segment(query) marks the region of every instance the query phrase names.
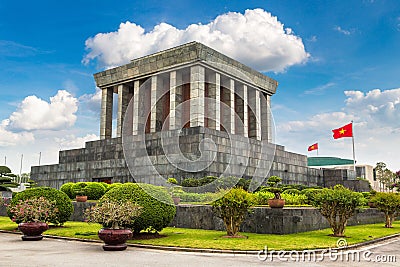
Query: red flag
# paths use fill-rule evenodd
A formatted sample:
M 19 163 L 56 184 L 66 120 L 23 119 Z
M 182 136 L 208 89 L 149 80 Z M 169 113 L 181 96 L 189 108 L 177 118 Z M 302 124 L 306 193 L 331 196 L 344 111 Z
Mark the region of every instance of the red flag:
M 319 149 L 318 148 L 318 143 L 316 143 L 308 147 L 308 151 L 311 151 Z
M 344 137 L 353 137 L 352 124 L 353 123 L 351 123 L 337 129 L 332 130 L 333 134 L 333 138 L 336 139 Z

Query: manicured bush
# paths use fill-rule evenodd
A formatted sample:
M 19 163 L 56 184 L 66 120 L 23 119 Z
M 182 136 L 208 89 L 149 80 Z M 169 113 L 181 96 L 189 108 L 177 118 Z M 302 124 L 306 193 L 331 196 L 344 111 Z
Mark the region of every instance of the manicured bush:
M 89 182 L 91 183 L 87 183 L 86 187 L 84 187 L 84 191 L 89 200 L 99 200 L 105 193 L 105 188 L 101 183 L 93 182 Z
M 181 202 L 194 202 L 207 203 L 211 201 L 212 201 L 218 197 L 218 193 L 210 193 L 212 192 L 204 193 L 198 193 L 186 192 L 182 190 L 176 189 L 178 190 L 174 190 L 174 194 L 173 195 L 180 198 Z
M 108 186 L 109 188 L 110 184 L 103 182 L 99 182 L 102 186 L 103 184 L 104 189 L 105 187 L 105 192 L 108 191 Z
M 239 231 L 240 226 L 244 220 L 249 211 L 249 208 L 254 205 L 254 200 L 253 195 L 241 188 L 233 188 L 226 194 L 221 198 L 217 200 L 212 203 L 213 209 L 217 216 L 223 220 L 228 236 L 237 236 Z
M 67 221 L 71 215 L 73 211 L 73 206 L 70 199 L 65 193 L 54 188 L 46 187 L 39 187 L 37 188 L 27 189 L 27 190 L 17 193 L 12 199 L 10 203 L 10 207 L 15 205 L 21 200 L 25 201 L 25 200 L 33 198 L 45 197 L 47 200 L 56 202 L 56 206 L 58 210 L 56 215 L 50 222 L 57 225 L 61 225 Z M 10 213 L 8 208 L 8 215 L 11 219 L 14 215 Z
M 168 183 L 176 185 L 178 184 L 178 181 L 174 178 L 170 177 L 172 178 L 168 178 L 167 181 Z
M 106 192 L 110 191 L 112 189 L 122 185 L 122 183 L 120 183 L 116 182 L 118 183 L 113 183 L 109 185 L 106 189 Z
M 187 178 L 185 179 L 181 182 L 181 185 L 184 187 L 196 187 L 200 186 L 199 179 L 193 178 Z
M 299 192 L 307 197 L 307 203 L 305 204 L 312 204 L 312 200 L 313 200 L 315 195 L 321 191 L 323 189 L 310 188 L 306 188 L 308 189 L 304 189 Z
M 172 199 L 165 188 L 147 184 L 126 183 L 109 190 L 100 200 L 100 202 L 105 200 L 124 201 L 128 200 L 133 202 L 142 207 L 141 214 L 129 227 L 136 233 L 138 233 L 143 230 L 150 231 L 160 231 L 171 223 L 176 213 L 176 208 L 173 204 Z M 152 193 L 150 195 L 146 192 Z M 142 189 L 144 187 L 146 191 Z
M 300 194 L 300 190 L 292 188 L 287 188 L 289 189 L 284 189 L 283 193 L 287 194 L 298 195 Z
M 366 201 L 362 194 L 358 193 L 346 188 L 341 185 L 337 185 L 332 189 L 324 188 L 314 195 L 312 202 L 313 206 L 317 207 L 322 215 L 327 219 L 333 232 L 333 236 L 339 237 L 344 236 L 345 227 L 346 227 L 348 219 L 354 214 L 356 209 L 364 205 Z
M 274 198 L 274 194 L 270 192 L 266 191 L 259 191 L 254 193 L 253 192 L 255 205 L 268 205 L 268 200 Z
M 307 204 L 308 200 L 306 196 L 305 195 L 297 194 L 289 194 L 285 192 L 281 194 L 281 198 L 284 199 L 285 199 L 285 205 L 303 205 Z
M 379 210 L 383 212 L 385 215 L 385 227 L 388 228 L 392 228 L 392 224 L 395 218 L 395 217 L 400 215 L 400 195 L 396 193 L 384 193 L 378 192 L 373 196 L 371 200 Z
M 64 192 L 69 198 L 73 199 L 75 195 L 72 191 L 72 186 L 75 184 L 71 182 L 69 182 L 64 184 L 60 187 L 60 191 Z

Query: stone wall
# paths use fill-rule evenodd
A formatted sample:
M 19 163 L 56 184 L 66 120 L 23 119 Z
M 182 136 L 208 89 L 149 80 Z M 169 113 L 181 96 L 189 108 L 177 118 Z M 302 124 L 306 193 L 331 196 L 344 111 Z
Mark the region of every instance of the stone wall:
M 128 146 L 131 150 L 125 151 L 132 161 L 130 166 L 133 171 L 133 178 L 127 167 L 122 144 L 122 138 L 116 138 L 87 142 L 85 148 L 64 151 L 60 151 L 59 158 L 59 164 L 31 167 L 31 178 L 41 186 L 50 186 L 56 188 L 67 182 L 94 181 L 101 179 L 110 179 L 114 182 L 126 182 L 141 179 L 151 179 L 156 173 L 166 177 L 174 177 L 179 180 L 190 177 L 203 177 L 208 175 L 219 176 L 223 173 L 234 176 L 240 173 L 242 177 L 249 178 L 256 176 L 268 177 L 272 175 L 280 176 L 285 184 L 303 184 L 311 186 L 324 184 L 321 171 L 307 167 L 307 156 L 285 151 L 283 146 L 269 144 L 265 141 L 261 141 L 239 135 L 229 135 L 225 132 L 201 127 L 183 128 L 180 133 L 176 130 L 146 134 L 145 141 L 132 138 L 132 142 Z M 173 157 L 181 153 L 190 161 L 180 163 L 177 167 L 169 163 L 170 158 L 165 156 L 165 150 L 171 147 L 180 149 L 171 156 Z M 207 161 L 213 161 L 203 171 L 184 171 L 191 170 L 190 160 L 197 160 L 203 155 L 209 156 L 195 163 L 207 165 Z M 216 146 L 204 145 L 203 140 L 213 140 Z M 162 134 L 168 136 L 163 147 L 161 139 Z M 273 159 L 271 171 L 268 167 L 271 163 Z M 172 138 L 178 134 L 178 138 Z
M 241 227 L 241 232 L 250 232 L 264 234 L 286 234 L 330 228 L 327 220 L 321 215 L 317 209 L 313 208 L 291 208 L 275 209 L 260 207 L 252 208 L 253 213 L 249 214 Z M 175 227 L 214 230 L 225 230 L 222 220 L 214 215 L 211 206 L 203 205 L 178 205 L 176 215 L 171 225 Z M 349 220 L 348 225 L 368 224 L 384 222 L 384 215 L 376 209 L 367 209 L 362 212 L 358 212 Z
M 321 215 L 317 209 L 309 207 L 288 208 L 278 209 L 273 209 L 265 207 L 257 207 L 252 209 L 254 212 L 248 215 L 241 227 L 241 232 L 250 232 L 264 234 L 285 234 L 309 231 L 321 229 L 329 228 L 329 225 L 325 218 Z M 182 204 L 177 206 L 177 210 L 176 215 L 170 226 L 184 228 L 212 230 L 218 230 L 225 231 L 223 221 L 214 214 L 210 205 L 196 205 Z M 366 209 L 362 212 L 357 212 L 349 221 L 348 225 L 368 224 L 384 222 L 384 215 L 376 209 Z M 74 212 L 70 218 L 73 221 L 83 221 L 83 211 L 88 207 L 95 204 L 88 202 L 82 203 L 74 202 Z

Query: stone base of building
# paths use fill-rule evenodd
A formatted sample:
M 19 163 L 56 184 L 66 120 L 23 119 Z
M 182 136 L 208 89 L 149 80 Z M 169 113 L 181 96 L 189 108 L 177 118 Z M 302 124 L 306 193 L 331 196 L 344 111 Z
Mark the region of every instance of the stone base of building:
M 191 177 L 198 178 L 206 176 L 220 176 L 221 174 L 249 178 L 254 176 L 267 177 L 274 175 L 280 176 L 285 184 L 302 184 L 310 186 L 323 185 L 323 179 L 321 170 L 307 168 L 307 156 L 286 151 L 283 146 L 267 144 L 261 141 L 239 135 L 229 135 L 225 132 L 202 127 L 192 127 L 179 130 L 152 133 L 144 136 L 145 140 L 141 140 L 136 136 L 125 138 L 116 138 L 87 142 L 85 148 L 62 151 L 59 154 L 59 163 L 53 165 L 33 166 L 31 170 L 31 178 L 36 181 L 42 186 L 48 186 L 56 188 L 67 182 L 92 181 L 133 182 L 139 179 L 151 179 L 154 170 L 164 178 L 173 177 L 179 180 Z M 181 155 L 188 160 L 177 167 L 169 162 L 175 156 L 172 147 L 179 148 Z M 211 163 L 201 171 L 191 171 L 190 160 L 202 164 Z M 204 140 L 211 140 L 216 145 L 208 145 Z M 203 159 L 202 154 L 212 156 L 212 158 Z M 130 173 L 128 166 L 135 171 Z M 170 150 L 166 157 L 165 150 Z M 167 137 L 163 142 L 162 137 Z M 125 159 L 129 160 L 129 165 Z

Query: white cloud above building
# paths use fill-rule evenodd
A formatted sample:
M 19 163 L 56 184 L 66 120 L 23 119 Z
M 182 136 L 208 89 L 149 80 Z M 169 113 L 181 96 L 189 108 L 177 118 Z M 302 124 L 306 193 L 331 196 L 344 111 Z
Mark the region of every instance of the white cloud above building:
M 141 26 L 129 21 L 121 23 L 117 32 L 99 33 L 93 37 L 86 40 L 86 48 L 88 52 L 82 61 L 86 64 L 96 59 L 98 64 L 107 68 L 127 63 L 133 59 L 169 48 L 192 41 L 198 41 L 219 51 L 259 71 L 268 71 L 281 72 L 293 65 L 305 63 L 311 57 L 305 49 L 302 39 L 294 33 L 292 29 L 284 27 L 277 17 L 262 9 L 245 10 L 244 14 L 235 12 L 229 12 L 218 16 L 212 21 L 207 24 L 192 24 L 183 29 L 179 29 L 167 23 L 160 23 L 148 32 Z
M 10 115 L 7 127 L 13 130 L 23 130 L 27 131 L 38 130 L 59 130 L 74 125 L 76 118 L 76 113 L 78 109 L 78 100 L 67 91 L 63 90 L 59 90 L 56 95 L 50 98 L 50 103 L 34 95 L 28 96 L 19 104 L 17 110 Z

